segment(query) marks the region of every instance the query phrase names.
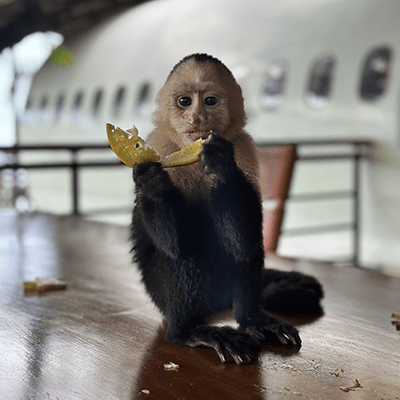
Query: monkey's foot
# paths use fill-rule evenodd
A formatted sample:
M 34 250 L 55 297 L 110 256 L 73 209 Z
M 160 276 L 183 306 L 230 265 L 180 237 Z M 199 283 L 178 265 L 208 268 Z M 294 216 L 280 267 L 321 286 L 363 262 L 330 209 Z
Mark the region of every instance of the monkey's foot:
M 252 355 L 251 346 L 255 344 L 249 336 L 238 332 L 234 329 L 226 326 L 222 327 L 208 326 L 203 325 L 196 328 L 192 331 L 189 338 L 183 343 L 192 347 L 209 347 L 214 349 L 222 362 L 227 362 L 225 351 L 227 351 L 238 365 L 252 362 Z
M 290 344 L 295 345 L 301 345 L 301 340 L 298 331 L 294 326 L 279 319 L 263 313 L 249 319 L 245 327 L 242 324 L 241 326 L 250 336 L 254 340 L 259 343 L 265 341 L 267 333 L 273 333 L 279 340 L 284 345 Z

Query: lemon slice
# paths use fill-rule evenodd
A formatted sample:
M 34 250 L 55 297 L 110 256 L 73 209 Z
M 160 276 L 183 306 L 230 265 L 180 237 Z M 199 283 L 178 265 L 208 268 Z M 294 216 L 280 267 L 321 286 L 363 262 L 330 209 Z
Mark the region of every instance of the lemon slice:
M 138 130 L 134 127 L 126 131 L 111 124 L 106 125 L 108 140 L 111 148 L 121 161 L 130 167 L 132 167 L 137 164 L 149 161 L 154 162 L 160 162 L 160 158 L 152 147 L 145 142 L 138 134 Z M 198 161 L 198 155 L 205 140 L 199 138 L 197 141 L 186 146 L 182 149 L 169 155 L 162 161 L 161 160 L 162 167 L 172 167 L 190 164 Z
M 108 140 L 111 148 L 121 161 L 130 167 L 133 167 L 134 165 L 148 161 L 159 162 L 160 158 L 151 146 L 146 143 L 138 134 L 138 130 L 134 127 L 126 131 L 118 127 L 117 128 L 110 124 L 106 125 Z
M 183 165 L 187 165 L 198 161 L 198 155 L 205 141 L 204 139 L 199 139 L 191 144 L 186 146 L 179 151 L 173 153 L 167 156 L 162 162 L 163 167 L 171 167 Z

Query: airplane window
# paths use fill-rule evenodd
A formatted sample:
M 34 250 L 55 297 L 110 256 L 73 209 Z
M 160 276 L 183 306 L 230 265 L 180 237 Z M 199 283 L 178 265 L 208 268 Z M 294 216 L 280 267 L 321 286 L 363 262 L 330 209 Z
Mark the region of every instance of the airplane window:
M 321 107 L 326 105 L 330 95 L 335 64 L 335 59 L 331 56 L 324 56 L 315 62 L 312 68 L 309 82 L 306 95 L 306 98 L 309 103 L 310 104 L 315 107 Z
M 136 111 L 137 109 L 137 114 L 141 116 L 146 116 L 149 114 L 150 110 L 150 85 L 148 82 L 144 82 L 140 88 L 139 93 L 137 100 L 137 104 Z
M 103 98 L 103 91 L 102 89 L 98 89 L 95 93 L 93 98 L 92 111 L 92 117 L 96 119 L 99 115 L 99 113 Z
M 278 107 L 282 104 L 283 100 L 284 89 L 286 81 L 287 71 L 287 63 L 283 61 L 279 61 L 271 65 L 268 71 L 265 84 L 263 88 L 261 99 L 261 105 L 266 109 L 274 109 Z
M 387 47 L 380 47 L 370 52 L 367 56 L 364 63 L 363 71 L 360 88 L 360 93 L 362 100 L 371 101 L 375 100 L 383 94 L 386 88 L 390 70 L 391 62 L 391 50 Z
M 21 122 L 25 124 L 27 124 L 30 122 L 32 113 L 32 108 L 33 100 L 31 96 L 29 96 L 27 100 L 27 101 L 23 117 Z
M 72 118 L 74 122 L 78 121 L 81 115 L 83 98 L 83 93 L 82 91 L 78 91 L 76 95 L 73 103 L 72 114 Z
M 55 113 L 55 122 L 57 122 L 60 120 L 61 114 L 62 111 L 64 106 L 65 100 L 65 96 L 64 94 L 60 94 L 58 97 L 56 104 Z
M 125 98 L 126 91 L 125 87 L 120 86 L 116 93 L 116 94 L 114 102 L 114 117 L 118 117 L 121 115 L 123 103 Z
M 39 108 L 38 117 L 38 122 L 40 123 L 44 123 L 46 118 L 46 111 L 48 103 L 48 97 L 47 95 L 43 95 L 42 99 L 41 99 Z

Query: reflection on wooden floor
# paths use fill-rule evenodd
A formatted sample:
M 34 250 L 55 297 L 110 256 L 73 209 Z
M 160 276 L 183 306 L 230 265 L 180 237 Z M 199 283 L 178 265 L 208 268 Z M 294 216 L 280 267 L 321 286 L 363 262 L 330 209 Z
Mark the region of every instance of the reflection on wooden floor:
M 315 275 L 323 282 L 325 290 L 324 316 L 312 321 L 300 318 L 286 318 L 298 325 L 303 342 L 302 348 L 281 346 L 276 342 L 265 344 L 252 365 L 238 366 L 231 362 L 222 365 L 214 351 L 207 349 L 193 349 L 169 344 L 164 341 L 165 323 L 146 295 L 135 267 L 130 264 L 128 229 L 85 221 L 77 217 L 58 217 L 40 214 L 19 215 L 9 211 L 1 211 L 0 220 L 0 399 L 283 399 L 400 399 L 400 333 L 392 323 L 391 313 L 400 313 L 400 279 L 362 270 L 301 261 L 293 261 L 269 258 L 267 264 L 284 269 L 294 269 Z M 24 296 L 23 282 L 37 278 L 58 277 L 67 280 L 67 290 Z M 215 323 L 235 324 L 229 313 L 220 317 Z M 354 378 L 358 379 L 362 387 L 343 392 L 340 387 L 352 387 Z M 163 365 L 170 362 L 180 365 L 178 370 L 166 371 Z

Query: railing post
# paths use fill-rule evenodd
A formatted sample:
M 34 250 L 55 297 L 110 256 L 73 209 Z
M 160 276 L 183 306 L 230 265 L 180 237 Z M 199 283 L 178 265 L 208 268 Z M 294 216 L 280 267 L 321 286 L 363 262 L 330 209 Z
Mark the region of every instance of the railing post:
M 72 166 L 71 164 L 72 172 L 72 195 L 73 209 L 73 213 L 74 215 L 78 215 L 80 214 L 79 209 L 79 183 L 78 174 L 77 155 L 78 149 L 71 149 L 72 157 Z
M 353 179 L 354 189 L 354 198 L 353 211 L 354 225 L 353 248 L 353 265 L 359 267 L 360 237 L 360 226 L 359 222 L 360 218 L 360 159 L 360 144 L 355 144 L 354 165 Z

